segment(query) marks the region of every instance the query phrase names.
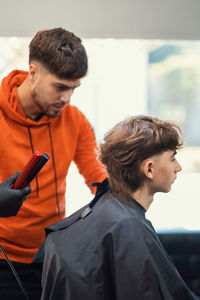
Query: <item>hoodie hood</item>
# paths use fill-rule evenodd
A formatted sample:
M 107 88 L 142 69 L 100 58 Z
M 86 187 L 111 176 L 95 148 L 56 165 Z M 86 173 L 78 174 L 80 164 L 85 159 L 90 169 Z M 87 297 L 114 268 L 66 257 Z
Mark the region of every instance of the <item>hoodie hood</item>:
M 10 73 L 2 80 L 0 90 L 0 105 L 1 115 L 2 113 L 8 116 L 9 118 L 18 123 L 25 126 L 38 126 L 46 124 L 52 122 L 54 118 L 50 118 L 47 116 L 43 115 L 40 120 L 36 122 L 27 117 L 22 110 L 18 102 L 17 89 L 24 81 L 26 78 L 28 74 L 28 72 L 19 70 L 15 70 Z

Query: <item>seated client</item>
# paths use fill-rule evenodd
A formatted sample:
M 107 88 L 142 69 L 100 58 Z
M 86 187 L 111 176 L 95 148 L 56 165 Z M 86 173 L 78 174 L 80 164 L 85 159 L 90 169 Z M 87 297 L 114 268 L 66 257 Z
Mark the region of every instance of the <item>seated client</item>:
M 147 116 L 138 116 L 128 118 L 118 124 L 106 134 L 104 140 L 100 146 L 99 160 L 105 165 L 109 178 L 101 183 L 97 183 L 97 192 L 95 198 L 86 206 L 67 218 L 47 228 L 47 238 L 34 260 L 43 262 L 42 286 L 43 290 L 41 299 L 51 300 L 55 299 L 76 300 L 82 299 L 93 300 L 110 300 L 114 299 L 123 300 L 184 300 L 200 299 L 186 285 L 173 264 L 161 243 L 151 223 L 145 217 L 145 213 L 149 208 L 157 192 L 169 192 L 178 172 L 182 169 L 176 158 L 176 152 L 182 145 L 179 127 L 174 123 Z

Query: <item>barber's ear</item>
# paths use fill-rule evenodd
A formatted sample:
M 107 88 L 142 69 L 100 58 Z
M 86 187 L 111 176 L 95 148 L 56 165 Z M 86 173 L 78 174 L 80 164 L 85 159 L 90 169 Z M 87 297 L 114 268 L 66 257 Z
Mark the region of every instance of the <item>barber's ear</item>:
M 143 161 L 143 167 L 142 165 L 143 172 L 147 178 L 152 179 L 153 179 L 153 161 L 150 159 L 146 159 L 148 160 Z
M 38 75 L 39 69 L 39 68 L 38 64 L 34 63 L 31 63 L 29 66 L 29 79 L 33 82 L 35 81 Z

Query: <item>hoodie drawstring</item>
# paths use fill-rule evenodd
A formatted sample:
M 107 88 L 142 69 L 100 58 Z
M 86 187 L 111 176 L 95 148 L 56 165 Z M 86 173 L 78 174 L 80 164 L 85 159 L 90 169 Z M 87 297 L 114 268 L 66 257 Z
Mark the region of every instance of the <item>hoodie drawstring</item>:
M 55 163 L 54 153 L 53 148 L 52 137 L 50 123 L 48 123 L 49 133 L 51 148 L 51 155 L 53 163 L 54 172 L 55 182 L 55 187 L 56 199 L 58 211 L 58 216 L 62 215 L 60 213 L 60 208 L 58 199 L 58 195 L 57 180 L 56 168 Z
M 51 131 L 50 124 L 46 124 L 48 125 L 49 133 L 50 142 L 51 148 L 51 156 L 53 164 L 54 173 L 55 185 L 56 202 L 57 203 L 58 215 L 58 216 L 62 215 L 60 213 L 60 208 L 58 199 L 58 195 L 57 178 L 55 162 L 54 153 L 53 149 L 52 136 Z M 32 151 L 33 154 L 35 152 L 34 149 L 33 145 L 31 132 L 30 127 L 26 127 L 28 128 L 29 137 Z M 37 197 L 39 193 L 39 189 L 38 178 L 36 174 L 36 181 Z
M 32 151 L 32 153 L 33 155 L 35 151 L 34 150 L 32 139 L 30 127 L 28 127 L 28 130 L 30 142 Z M 38 197 L 39 193 L 39 189 L 38 180 L 37 174 L 35 178 L 36 180 L 36 194 Z

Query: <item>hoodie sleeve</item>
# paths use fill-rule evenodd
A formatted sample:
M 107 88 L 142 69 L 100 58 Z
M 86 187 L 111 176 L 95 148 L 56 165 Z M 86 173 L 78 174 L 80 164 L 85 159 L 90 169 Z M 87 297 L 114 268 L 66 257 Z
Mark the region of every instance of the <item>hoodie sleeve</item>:
M 104 168 L 97 158 L 97 148 L 98 150 L 97 144 L 95 139 L 95 135 L 94 131 L 92 127 L 84 115 L 81 112 L 81 119 L 79 136 L 75 155 L 74 161 L 78 168 L 79 172 L 84 178 L 86 183 L 92 192 L 93 193 L 95 193 L 96 189 L 96 187 L 92 187 L 91 184 L 93 182 L 100 182 L 104 180 L 107 176 L 107 174 Z

